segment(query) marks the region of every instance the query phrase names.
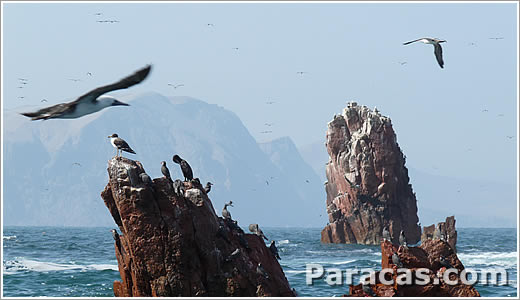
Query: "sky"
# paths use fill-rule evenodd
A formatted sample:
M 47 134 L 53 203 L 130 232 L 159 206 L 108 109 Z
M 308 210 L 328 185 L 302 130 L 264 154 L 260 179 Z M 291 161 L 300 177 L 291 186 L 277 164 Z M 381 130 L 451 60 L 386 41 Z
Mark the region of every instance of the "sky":
M 153 64 L 152 74 L 145 82 L 128 90 L 113 92 L 114 96 L 155 91 L 167 96 L 189 96 L 222 106 L 236 113 L 258 142 L 263 142 L 284 136 L 290 136 L 299 147 L 325 141 L 327 123 L 346 106 L 347 101 L 378 108 L 381 113 L 391 118 L 401 148 L 407 157 L 407 164 L 428 174 L 517 185 L 518 113 L 518 20 L 516 3 L 197 3 L 2 3 L 2 102 L 4 110 L 15 111 L 68 101 L 98 86 L 116 81 L 149 63 Z M 402 43 L 422 37 L 434 37 L 447 40 L 443 45 L 445 66 L 442 70 L 435 60 L 432 46 L 416 43 L 404 46 Z M 23 86 L 18 78 L 29 79 Z M 175 89 L 170 85 L 184 84 Z

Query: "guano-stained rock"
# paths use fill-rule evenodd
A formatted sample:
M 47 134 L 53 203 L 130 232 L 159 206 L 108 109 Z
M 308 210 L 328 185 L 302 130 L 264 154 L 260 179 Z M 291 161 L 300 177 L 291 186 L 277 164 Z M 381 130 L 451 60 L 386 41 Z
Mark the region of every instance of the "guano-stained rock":
M 232 221 L 226 221 L 216 215 L 213 207 L 202 186 L 193 181 L 184 183 L 185 191 L 184 195 L 176 194 L 169 180 L 165 178 L 155 178 L 151 187 L 140 181 L 140 175 L 144 170 L 141 163 L 124 158 L 110 160 L 108 168 L 109 182 L 101 195 L 121 233 L 119 242 L 115 241 L 115 251 L 122 281 L 115 281 L 113 285 L 114 295 L 123 297 L 178 296 L 211 296 L 215 297 L 232 296 L 250 297 L 255 296 L 294 296 L 281 267 L 276 259 L 259 236 L 245 233 Z M 258 275 L 255 268 L 260 262 L 270 278 Z M 236 249 L 240 249 L 234 257 L 229 257 Z
M 417 243 L 420 238 L 420 228 L 418 222 L 416 197 L 409 182 L 408 171 L 405 165 L 405 158 L 397 142 L 390 118 L 383 116 L 376 110 L 372 111 L 365 106 L 359 106 L 354 102 L 350 102 L 341 115 L 336 115 L 328 125 L 326 145 L 330 158 L 326 168 L 327 181 L 325 185 L 327 196 L 326 204 L 330 222 L 322 231 L 320 240 L 324 243 L 352 243 L 376 245 L 381 242 L 383 226 L 388 225 L 394 243 L 397 243 L 400 230 L 404 230 L 409 244 Z

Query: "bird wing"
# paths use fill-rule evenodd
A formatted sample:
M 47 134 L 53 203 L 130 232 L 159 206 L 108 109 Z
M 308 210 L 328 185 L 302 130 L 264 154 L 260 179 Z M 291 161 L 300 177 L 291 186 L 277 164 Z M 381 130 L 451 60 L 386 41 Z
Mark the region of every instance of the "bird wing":
M 442 55 L 442 49 L 440 44 L 436 43 L 435 45 L 434 43 L 434 52 L 438 63 L 441 68 L 443 68 L 444 63 Z
M 114 141 L 114 144 L 118 147 L 116 148 L 121 149 L 132 150 L 128 144 L 127 142 L 120 138 L 116 138 Z
M 125 89 L 141 82 L 147 77 L 151 69 L 151 65 L 147 65 L 147 66 L 124 78 L 115 83 L 96 88 L 81 96 L 75 101 L 71 102 L 76 104 L 83 101 L 90 101 L 95 102 L 98 97 L 108 92 L 121 89 Z
M 403 43 L 403 45 L 407 45 L 421 40 L 424 38 L 419 38 L 421 39 L 418 39 L 411 41 Z
M 41 109 L 35 112 L 20 113 L 23 115 L 27 117 L 29 117 L 33 120 L 48 119 L 55 115 L 60 115 L 67 112 L 71 112 L 75 110 L 77 103 L 76 103 L 70 102 L 72 103 L 64 103 L 58 104 L 44 108 Z

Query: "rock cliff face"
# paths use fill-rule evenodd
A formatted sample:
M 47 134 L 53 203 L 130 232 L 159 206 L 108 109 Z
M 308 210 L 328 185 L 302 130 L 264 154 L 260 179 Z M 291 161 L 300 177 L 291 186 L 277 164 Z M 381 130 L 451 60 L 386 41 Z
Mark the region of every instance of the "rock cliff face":
M 455 227 L 455 216 L 447 217 L 445 222 L 440 222 L 436 225 L 439 229 L 443 239 L 450 245 L 452 249 L 456 252 L 457 234 Z M 423 243 L 429 239 L 435 239 L 434 234 L 436 226 L 435 224 L 431 224 L 433 225 L 423 227 L 421 238 L 421 243 Z
M 246 234 L 232 220 L 225 220 L 217 216 L 210 200 L 200 184 L 193 182 L 179 182 L 172 184 L 167 178 L 155 178 L 150 186 L 142 182 L 139 175 L 145 171 L 139 162 L 122 158 L 110 160 L 108 168 L 109 182 L 101 195 L 114 220 L 123 235 L 115 237 L 115 250 L 122 282 L 116 280 L 113 285 L 115 296 L 133 296 L 137 297 L 166 296 L 294 296 L 281 267 L 260 237 L 252 234 Z M 267 274 L 259 274 L 256 269 L 260 262 Z
M 418 224 L 417 207 L 415 195 L 409 182 L 408 171 L 405 165 L 405 157 L 399 148 L 390 118 L 381 115 L 375 108 L 374 112 L 365 106 L 359 106 L 354 102 L 350 102 L 341 115 L 336 115 L 328 125 L 326 145 L 330 158 L 326 168 L 327 181 L 325 185 L 327 196 L 326 204 L 330 223 L 322 230 L 321 241 L 325 243 L 355 243 L 376 245 L 380 243 L 383 227 L 388 225 L 394 244 L 398 240 L 400 229 L 404 231 L 410 245 L 418 242 L 420 237 L 420 228 Z
M 399 297 L 480 297 L 479 292 L 473 287 L 462 282 L 459 276 L 464 267 L 451 247 L 445 241 L 429 239 L 422 243 L 420 247 L 397 247 L 388 241 L 381 242 L 382 258 L 382 269 L 387 269 L 391 272 L 385 275 L 385 279 L 397 282 L 397 266 L 392 263 L 392 254 L 397 253 L 403 268 L 410 270 L 412 274 L 417 274 L 416 271 L 422 267 L 425 271 L 427 284 L 417 284 L 417 282 L 409 284 L 401 284 L 385 285 L 378 280 L 380 272 L 376 272 L 376 284 L 369 286 L 375 296 Z M 351 284 L 348 296 L 364 297 L 369 295 L 363 289 L 361 284 L 355 286 Z M 456 269 L 458 273 L 444 273 L 447 268 L 440 265 L 440 256 L 444 256 L 451 266 Z M 446 277 L 455 284 L 450 284 L 444 280 Z M 414 275 L 413 280 L 418 279 Z

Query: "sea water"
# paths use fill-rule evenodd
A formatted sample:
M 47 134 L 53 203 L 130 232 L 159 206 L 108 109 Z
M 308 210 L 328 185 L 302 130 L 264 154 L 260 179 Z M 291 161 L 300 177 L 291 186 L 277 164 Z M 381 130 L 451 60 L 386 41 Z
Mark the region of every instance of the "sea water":
M 112 236 L 109 228 L 30 227 L 4 227 L 3 238 L 3 296 L 45 297 L 113 297 L 112 285 L 114 280 L 120 280 Z M 330 286 L 322 279 L 314 281 L 313 285 L 306 285 L 306 264 L 312 263 L 321 264 L 325 270 L 329 268 L 337 268 L 341 270 L 370 268 L 374 270 L 381 270 L 381 255 L 379 246 L 348 245 L 342 244 L 320 244 L 320 228 L 261 228 L 268 238 L 276 241 L 281 257 L 280 263 L 291 286 L 296 289 L 299 296 L 311 296 L 324 297 L 341 296 L 348 293 L 348 284 Z M 477 270 L 503 268 L 508 272 L 507 283 L 503 278 L 501 283 L 506 285 L 474 285 L 482 296 L 513 297 L 517 296 L 517 238 L 515 229 L 459 228 L 458 232 L 457 255 L 466 268 Z

